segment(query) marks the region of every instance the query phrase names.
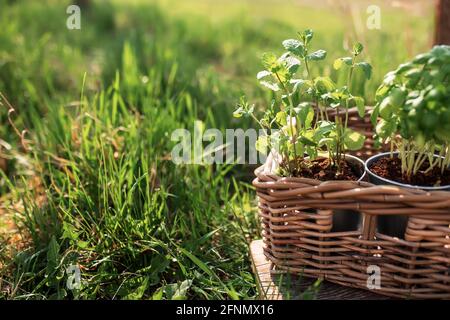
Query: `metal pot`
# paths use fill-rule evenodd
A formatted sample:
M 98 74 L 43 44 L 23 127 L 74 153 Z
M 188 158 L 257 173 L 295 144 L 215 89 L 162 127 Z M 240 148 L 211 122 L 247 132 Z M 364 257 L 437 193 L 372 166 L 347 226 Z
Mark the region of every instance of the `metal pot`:
M 354 210 L 335 209 L 333 212 L 333 225 L 332 232 L 337 232 L 354 231 L 358 230 L 362 222 L 362 217 L 360 213 Z M 359 165 L 361 169 L 360 174 L 360 178 L 356 181 L 362 181 L 365 177 L 366 174 L 364 168 L 364 162 L 356 156 L 346 154 L 345 159 L 349 162 Z
M 384 152 L 386 153 L 381 153 L 373 156 L 366 160 L 365 165 L 365 169 L 368 175 L 370 182 L 377 185 L 392 185 L 399 186 L 404 188 L 408 188 L 417 189 L 428 191 L 450 191 L 450 185 L 434 187 L 426 186 L 421 186 L 406 184 L 384 178 L 375 174 L 369 169 L 373 162 L 377 161 L 378 159 L 391 156 L 391 152 Z M 393 152 L 393 157 L 398 157 L 399 152 Z M 434 155 L 435 158 L 439 157 L 439 155 Z
M 446 190 L 450 191 L 450 185 L 437 187 L 421 186 L 406 184 L 391 180 L 385 178 L 377 175 L 370 170 L 371 165 L 380 158 L 392 156 L 390 152 L 385 152 L 373 156 L 366 160 L 365 165 L 365 170 L 368 176 L 370 182 L 376 185 L 390 185 L 413 189 L 418 189 L 428 191 L 441 191 Z M 378 220 L 377 224 L 379 232 L 393 237 L 403 238 L 407 225 L 408 219 L 408 215 L 381 215 L 376 219 Z M 398 158 L 399 152 L 394 152 L 393 156 Z M 437 154 L 435 157 L 439 157 Z

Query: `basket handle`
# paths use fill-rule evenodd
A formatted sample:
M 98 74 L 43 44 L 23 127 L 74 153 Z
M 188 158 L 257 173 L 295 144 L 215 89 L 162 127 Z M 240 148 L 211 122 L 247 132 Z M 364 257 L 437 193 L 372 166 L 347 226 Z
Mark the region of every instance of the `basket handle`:
M 370 240 L 374 239 L 377 225 L 377 216 L 366 213 L 361 213 L 363 214 L 362 231 L 362 235 L 364 240 Z

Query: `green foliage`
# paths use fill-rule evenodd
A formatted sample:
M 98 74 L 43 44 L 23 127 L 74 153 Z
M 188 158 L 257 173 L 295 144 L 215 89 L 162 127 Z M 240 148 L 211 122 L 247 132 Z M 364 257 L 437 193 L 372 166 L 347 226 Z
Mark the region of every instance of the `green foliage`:
M 327 52 L 324 50 L 318 50 L 308 55 L 307 58 L 309 60 L 315 61 L 324 60 L 326 58 Z
M 261 67 L 256 57 L 265 51 L 275 50 L 284 35 L 304 25 L 310 25 L 327 36 L 314 38 L 315 46 L 329 49 L 327 57 L 334 60 L 339 52 L 347 30 L 332 6 L 319 9 L 287 1 L 263 4 L 259 2 L 195 0 L 175 1 L 92 1 L 88 11 L 82 13 L 82 30 L 69 30 L 65 27 L 67 2 L 22 0 L 18 1 L 0 0 L 0 90 L 17 109 L 11 118 L 32 149 L 26 152 L 8 119 L 8 108 L 0 104 L 0 164 L 5 156 L 9 164 L 5 173 L 0 169 L 1 220 L 9 207 L 17 220 L 19 236 L 27 239 L 26 248 L 8 250 L 9 244 L 3 241 L 3 226 L 0 222 L 0 299 L 175 299 L 180 297 L 192 299 L 253 299 L 258 294 L 248 257 L 248 241 L 261 236 L 254 206 L 254 189 L 248 184 L 254 173 L 245 166 L 175 166 L 167 159 L 171 149 L 170 132 L 175 128 L 193 129 L 193 122 L 201 118 L 206 127 L 231 128 L 237 123 L 231 117 L 233 101 L 245 91 L 259 107 L 261 101 L 271 101 L 264 109 L 260 118 L 264 126 L 274 126 L 280 98 L 273 102 L 273 93 L 254 86 L 254 75 Z M 428 45 L 433 19 L 413 16 L 386 8 L 383 12 L 385 19 L 383 31 L 365 33 L 365 39 L 370 46 L 370 61 L 377 65 L 370 82 L 359 81 L 365 74 L 356 71 L 351 93 L 365 98 L 371 104 L 382 75 L 406 59 L 411 53 L 423 51 Z M 326 75 L 341 86 L 347 75 L 322 64 L 307 60 L 312 74 Z M 80 265 L 82 282 L 81 290 L 66 290 L 67 269 L 70 265 Z M 312 95 L 313 79 L 293 79 L 293 95 Z M 403 27 L 405 18 L 412 21 L 414 40 L 406 47 L 398 33 L 390 32 Z M 202 262 L 216 277 L 212 277 L 179 248 L 184 249 Z M 246 128 L 252 117 L 243 115 L 238 126 Z M 316 138 L 305 135 L 304 144 L 311 152 L 315 149 L 307 144 Z M 309 123 L 312 113 L 301 111 L 302 119 Z M 308 45 L 313 37 L 309 30 L 304 36 Z M 261 149 L 267 144 L 267 137 L 260 137 Z M 327 123 L 322 123 L 321 130 L 327 131 Z M 306 71 L 303 62 L 298 72 Z
M 376 93 L 377 101 L 372 120 L 376 127 L 376 133 L 379 140 L 386 142 L 390 142 L 398 147 L 402 161 L 402 169 L 405 176 L 409 178 L 418 171 L 425 160 L 429 160 L 428 171 L 437 166 L 444 170 L 450 163 L 450 83 L 450 46 L 435 46 L 429 53 L 420 54 L 411 61 L 400 65 L 396 70 L 388 73 Z M 436 153 L 441 157 L 432 157 Z
M 29 247 L 9 256 L 3 254 L 3 241 L 0 245 L 0 297 L 11 299 L 246 299 L 257 297 L 255 282 L 248 259 L 248 241 L 260 234 L 253 202 L 253 190 L 241 168 L 229 165 L 204 167 L 199 165 L 176 166 L 169 160 L 173 144 L 169 134 L 178 127 L 191 129 L 195 120 L 202 119 L 209 127 L 228 128 L 229 105 L 242 88 L 226 80 L 205 61 L 221 60 L 219 45 L 213 41 L 219 32 L 207 31 L 207 43 L 201 43 L 199 34 L 188 36 L 190 28 L 184 20 L 161 15 L 158 7 L 141 4 L 137 7 L 96 2 L 84 18 L 82 33 L 66 31 L 64 5 L 29 2 L 26 6 L 21 3 L 3 7 L 0 15 L 9 14 L 15 19 L 3 19 L 1 38 L 6 44 L 0 50 L 0 89 L 18 109 L 12 118 L 19 129 L 27 128 L 26 138 L 31 149 L 26 153 L 8 123 L 4 106 L 0 104 L 0 116 L 4 125 L 0 141 L 6 140 L 12 145 L 11 152 L 15 167 L 9 175 L 0 175 L 1 179 L 11 179 L 8 196 L 25 205 L 16 215 L 23 237 L 29 237 Z M 69 290 L 66 285 L 69 265 L 80 266 L 82 284 L 80 290 Z M 127 26 L 118 26 L 124 17 L 139 30 L 132 34 Z M 7 49 L 21 61 L 2 60 Z M 64 17 L 55 27 L 49 17 Z M 35 41 L 46 32 L 51 41 Z M 42 20 L 17 18 L 17 16 L 46 17 Z M 9 46 L 13 39 L 23 37 L 24 42 Z M 83 73 L 89 71 L 83 88 Z M 38 180 L 40 187 L 31 187 Z M 98 67 L 102 74 L 93 73 Z
M 288 51 L 278 57 L 272 53 L 265 53 L 262 57 L 262 64 L 265 69 L 257 73 L 257 78 L 261 84 L 276 93 L 282 91 L 279 100 L 280 109 L 274 112 L 272 103 L 269 114 L 265 113 L 261 120 L 255 116 L 255 107 L 242 98 L 233 115 L 238 118 L 244 115 L 252 117 L 269 135 L 259 138 L 256 144 L 256 149 L 261 152 L 266 153 L 271 149 L 283 155 L 287 167 L 282 169 L 291 174 L 296 168 L 291 167 L 291 161 L 306 155 L 311 159 L 316 158 L 319 153 L 327 152 L 335 165 L 340 169 L 341 160 L 346 150 L 359 150 L 364 144 L 365 136 L 348 128 L 348 108 L 356 107 L 359 115 L 363 117 L 365 113 L 365 105 L 362 97 L 352 95 L 349 89 L 354 69 L 362 68 L 369 80 L 371 73 L 371 65 L 365 62 L 354 62 L 364 49 L 360 43 L 355 44 L 351 53 L 353 57 L 346 57 L 335 60 L 334 65 L 335 69 L 340 69 L 345 64 L 349 67 L 348 86 L 339 88 L 328 76 L 321 76 L 313 77 L 310 71 L 309 62 L 324 60 L 327 54 L 325 50 L 320 49 L 310 53 L 310 46 L 314 33 L 309 29 L 298 34 L 298 39 L 289 39 L 282 42 L 283 48 Z M 308 79 L 297 78 L 300 66 L 304 66 Z M 336 108 L 336 116 L 333 122 L 328 119 L 328 110 Z M 342 107 L 344 115 L 340 114 Z

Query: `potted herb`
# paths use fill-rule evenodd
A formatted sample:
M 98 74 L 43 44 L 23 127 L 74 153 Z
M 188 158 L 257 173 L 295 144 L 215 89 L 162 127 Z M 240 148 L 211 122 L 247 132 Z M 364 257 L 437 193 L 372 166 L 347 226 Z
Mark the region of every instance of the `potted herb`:
M 410 188 L 417 188 L 427 190 L 450 190 L 450 79 L 450 46 L 436 46 L 429 52 L 418 56 L 410 62 L 401 65 L 394 71 L 388 73 L 376 94 L 377 103 L 372 114 L 372 121 L 376 128 L 376 139 L 380 142 L 389 143 L 391 147 L 391 152 L 376 155 L 368 159 L 365 164 L 370 181 L 376 184 L 387 184 Z M 402 236 L 406 226 L 406 217 L 395 216 L 391 217 L 380 217 L 379 225 L 380 231 L 395 236 Z
M 311 52 L 312 29 L 298 34 L 298 38 L 285 40 L 282 44 L 286 51 L 279 57 L 272 53 L 263 54 L 262 62 L 265 69 L 256 75 L 261 84 L 274 92 L 274 99 L 268 108 L 258 117 L 255 107 L 242 98 L 234 113 L 235 117 L 250 116 L 259 124 L 266 134 L 259 137 L 256 146 L 258 151 L 269 155 L 266 164 L 258 170 L 264 170 L 285 177 L 300 177 L 321 180 L 361 180 L 365 174 L 363 163 L 359 158 L 346 154 L 346 151 L 361 150 L 365 140 L 364 135 L 348 127 L 349 109 L 356 107 L 361 118 L 365 113 L 365 104 L 363 98 L 352 94 L 351 88 L 352 78 L 355 70 L 362 70 L 369 79 L 371 74 L 371 67 L 368 63 L 357 61 L 364 47 L 360 43 L 354 45 L 350 56 L 338 59 L 334 63 L 335 70 L 347 70 L 347 86 L 339 87 L 327 76 L 314 76 L 311 71 L 311 64 L 325 59 L 327 53 L 322 49 Z M 329 117 L 331 108 L 333 117 Z M 300 72 L 305 78 L 299 77 Z

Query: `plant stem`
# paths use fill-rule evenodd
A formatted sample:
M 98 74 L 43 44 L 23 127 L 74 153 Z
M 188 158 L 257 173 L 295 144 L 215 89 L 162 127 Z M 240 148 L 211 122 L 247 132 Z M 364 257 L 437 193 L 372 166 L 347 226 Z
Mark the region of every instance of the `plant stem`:
M 305 67 L 307 72 L 308 78 L 312 81 L 311 75 L 309 67 L 307 58 L 305 57 L 303 60 L 305 64 Z
M 293 111 L 294 107 L 292 99 L 289 91 L 285 85 L 281 80 L 277 72 L 275 72 L 275 74 L 286 95 L 287 95 L 290 106 L 289 110 L 290 126 L 291 131 L 292 135 L 292 140 L 294 156 L 294 160 L 298 159 L 297 158 L 296 145 L 296 135 L 294 134 L 293 117 Z M 288 161 L 290 168 L 291 174 L 293 174 L 291 164 L 290 166 L 289 155 L 288 157 Z
M 324 114 L 325 114 L 327 120 L 328 120 L 328 116 L 326 111 L 327 110 L 323 111 L 319 103 L 319 100 L 317 96 L 315 96 L 316 105 L 319 111 L 322 122 L 325 119 Z M 307 73 L 308 78 L 311 82 L 313 87 L 314 87 L 314 92 L 316 91 L 315 88 L 314 82 L 311 75 L 309 67 L 308 61 L 305 56 L 303 59 Z
M 351 90 L 352 78 L 354 66 L 354 57 L 352 60 L 352 65 L 349 71 L 349 74 L 347 82 L 347 86 L 348 90 L 350 93 L 351 95 Z M 344 128 L 347 129 L 348 123 L 348 103 L 346 106 L 345 119 L 345 123 Z
M 443 174 L 445 170 L 450 164 L 450 153 L 449 146 L 448 144 L 442 149 L 445 149 L 445 154 L 444 158 L 442 162 L 441 169 L 441 173 Z

